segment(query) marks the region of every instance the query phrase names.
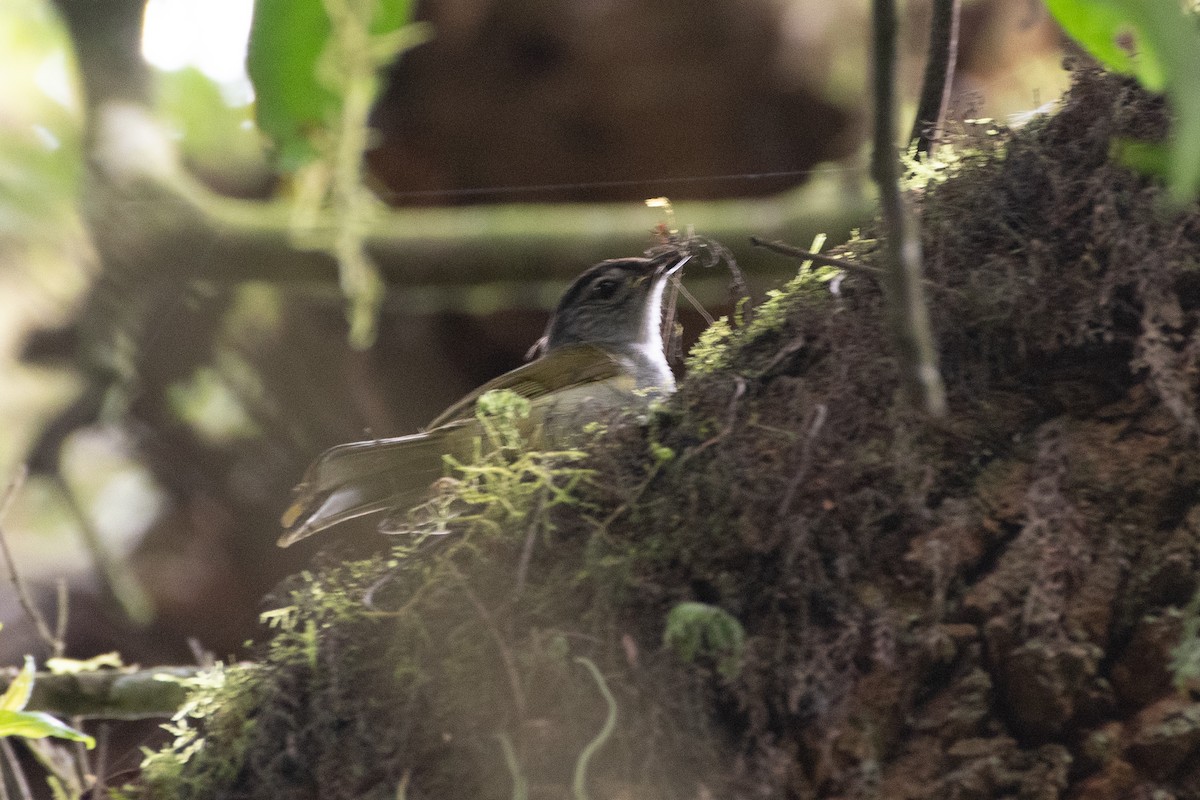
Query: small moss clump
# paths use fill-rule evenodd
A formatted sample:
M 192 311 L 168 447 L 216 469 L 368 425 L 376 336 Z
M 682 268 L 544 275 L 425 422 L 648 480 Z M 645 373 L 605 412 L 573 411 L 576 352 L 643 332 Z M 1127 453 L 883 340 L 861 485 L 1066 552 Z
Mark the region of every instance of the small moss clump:
M 807 264 L 802 266 L 797 275 L 780 289 L 768 290 L 765 300 L 754 309 L 749 321 L 745 321 L 745 312 L 740 310 L 732 323 L 728 317 L 721 317 L 703 331 L 689 354 L 686 365 L 688 376 L 702 376 L 727 368 L 736 355 L 738 344 L 751 342 L 781 328 L 786 320 L 795 313 L 798 306 L 820 304 L 830 296 L 829 285 L 843 274 L 841 270 L 825 266 L 814 268 Z
M 256 711 L 265 698 L 259 694 L 264 684 L 256 679 L 257 667 L 250 665 L 218 666 L 180 682 L 188 689 L 188 699 L 164 728 L 175 738 L 159 751 L 144 751 L 141 777 L 143 784 L 151 789 L 152 796 L 178 798 L 203 797 L 213 790 L 229 786 L 235 781 L 246 751 L 254 735 Z

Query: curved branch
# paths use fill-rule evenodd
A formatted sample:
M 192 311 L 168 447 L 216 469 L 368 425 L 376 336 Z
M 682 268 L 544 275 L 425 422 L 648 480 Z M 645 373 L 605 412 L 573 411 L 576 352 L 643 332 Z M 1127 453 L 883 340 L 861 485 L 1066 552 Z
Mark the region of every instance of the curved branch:
M 155 136 L 154 122 L 124 113 L 114 117 L 115 126 L 97 141 L 97 157 L 86 205 L 89 227 L 103 260 L 149 274 L 222 282 L 267 281 L 279 284 L 315 283 L 334 289 L 337 281 L 337 261 L 324 249 L 334 234 L 333 220 L 316 223 L 301 241 L 293 233 L 291 204 L 282 200 L 256 201 L 219 196 L 186 174 L 169 153 L 146 157 L 156 147 L 121 147 L 131 137 Z M 363 230 L 367 251 L 390 288 L 444 287 L 573 279 L 583 264 L 646 250 L 656 216 L 637 203 L 599 203 L 595 204 L 513 204 L 469 207 L 380 209 Z M 837 237 L 869 219 L 875 208 L 869 193 L 844 191 L 844 176 L 839 170 L 818 171 L 806 186 L 764 199 L 678 203 L 675 207 L 678 218 L 705 236 L 731 243 L 737 259 L 755 260 L 748 235 L 803 240 L 823 231 Z

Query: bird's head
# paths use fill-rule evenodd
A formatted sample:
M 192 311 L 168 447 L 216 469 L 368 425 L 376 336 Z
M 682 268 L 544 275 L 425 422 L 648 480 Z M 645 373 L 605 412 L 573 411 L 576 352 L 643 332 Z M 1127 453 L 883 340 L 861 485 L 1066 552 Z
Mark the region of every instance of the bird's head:
M 547 328 L 544 343 L 546 351 L 564 345 L 586 343 L 621 349 L 631 346 L 652 346 L 661 350 L 661 334 L 662 298 L 667 281 L 690 257 L 673 251 L 653 258 L 629 258 L 604 261 L 590 268 L 576 279 L 561 298 Z

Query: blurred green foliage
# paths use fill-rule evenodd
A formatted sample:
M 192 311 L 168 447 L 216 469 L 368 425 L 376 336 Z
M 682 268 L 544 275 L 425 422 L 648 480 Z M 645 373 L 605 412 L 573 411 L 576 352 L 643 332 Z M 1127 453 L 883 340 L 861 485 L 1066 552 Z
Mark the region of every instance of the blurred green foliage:
M 0 101 L 0 235 L 57 235 L 73 211 L 82 172 L 80 95 L 73 52 L 66 31 L 49 3 L 44 0 L 7 0 L 0 4 L 0 53 L 4 54 L 5 92 Z
M 1162 175 L 1167 179 L 1172 199 L 1177 205 L 1194 199 L 1200 190 L 1200 76 L 1200 17 L 1193 9 L 1185 11 L 1177 0 L 1047 0 L 1048 8 L 1064 29 L 1108 69 L 1135 77 L 1147 89 L 1167 95 L 1175 115 L 1171 139 L 1164 145 L 1142 142 L 1120 143 L 1127 164 Z
M 155 77 L 155 110 L 177 135 L 181 153 L 202 175 L 239 175 L 264 169 L 262 138 L 254 124 L 254 106 L 249 103 L 238 105 L 231 104 L 215 81 L 197 68 L 188 67 L 178 70 L 158 72 Z

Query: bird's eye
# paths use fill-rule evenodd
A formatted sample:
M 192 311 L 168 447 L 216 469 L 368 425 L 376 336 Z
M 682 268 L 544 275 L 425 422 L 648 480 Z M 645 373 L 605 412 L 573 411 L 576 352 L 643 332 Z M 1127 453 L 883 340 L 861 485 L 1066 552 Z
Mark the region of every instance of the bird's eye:
M 619 285 L 617 281 L 612 279 L 602 279 L 593 284 L 590 293 L 592 298 L 600 300 L 606 300 L 612 297 L 615 293 Z

